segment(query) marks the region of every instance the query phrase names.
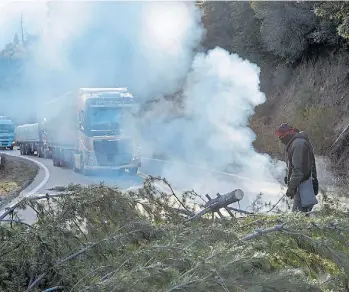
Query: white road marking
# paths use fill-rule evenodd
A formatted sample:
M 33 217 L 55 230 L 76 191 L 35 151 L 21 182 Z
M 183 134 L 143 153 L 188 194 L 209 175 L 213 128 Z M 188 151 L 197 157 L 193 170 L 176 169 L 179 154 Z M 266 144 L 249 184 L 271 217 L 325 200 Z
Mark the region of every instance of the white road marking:
M 38 191 L 46 184 L 49 179 L 50 175 L 50 173 L 48 169 L 45 165 L 40 162 L 30 158 L 29 157 L 19 156 L 7 153 L 3 153 L 10 156 L 11 156 L 20 158 L 28 160 L 33 162 L 43 169 L 44 169 L 45 173 L 45 176 L 43 180 L 34 188 L 30 191 L 28 192 L 26 191 L 27 189 L 31 184 L 20 193 L 18 197 L 17 197 L 8 204 L 2 207 L 1 214 L 6 209 L 12 207 L 25 198 L 33 195 Z

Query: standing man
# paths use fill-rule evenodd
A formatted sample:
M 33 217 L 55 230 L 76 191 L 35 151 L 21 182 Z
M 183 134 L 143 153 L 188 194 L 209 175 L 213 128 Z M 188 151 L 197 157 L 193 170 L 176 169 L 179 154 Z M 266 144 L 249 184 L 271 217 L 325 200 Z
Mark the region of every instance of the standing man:
M 318 203 L 315 196 L 318 194 L 318 184 L 315 160 L 314 151 L 307 135 L 303 132 L 302 132 L 288 124 L 284 123 L 277 128 L 276 135 L 286 147 L 286 158 L 288 173 L 286 178 L 285 176 L 285 182 L 288 187 L 286 194 L 286 196 L 294 200 L 292 211 L 296 211 L 307 212 L 311 211 L 314 205 Z M 303 187 L 307 182 L 312 183 L 312 188 Z M 300 195 L 300 186 L 302 184 L 302 192 Z

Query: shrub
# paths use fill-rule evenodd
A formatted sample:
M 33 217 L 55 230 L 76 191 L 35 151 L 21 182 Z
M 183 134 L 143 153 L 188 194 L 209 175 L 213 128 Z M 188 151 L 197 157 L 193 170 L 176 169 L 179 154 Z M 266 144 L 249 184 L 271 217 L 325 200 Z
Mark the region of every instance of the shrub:
M 307 35 L 316 27 L 316 18 L 313 11 L 313 4 L 305 2 L 290 2 L 286 1 L 274 2 L 268 2 L 252 1 L 251 6 L 255 12 L 257 18 L 261 20 L 260 32 L 262 41 L 266 50 L 274 54 L 291 62 L 292 63 L 297 60 L 308 47 Z
M 300 129 L 305 131 L 309 136 L 312 142 L 316 152 L 319 154 L 325 154 L 332 143 L 335 135 L 334 129 L 335 127 L 335 117 L 337 112 L 335 108 L 331 107 L 322 106 L 316 105 L 308 105 L 303 109 L 299 109 L 296 111 L 292 121 L 292 124 Z
M 320 17 L 333 21 L 337 28 L 338 35 L 346 39 L 349 39 L 349 4 L 344 1 L 323 1 L 318 4 L 315 10 L 315 14 Z

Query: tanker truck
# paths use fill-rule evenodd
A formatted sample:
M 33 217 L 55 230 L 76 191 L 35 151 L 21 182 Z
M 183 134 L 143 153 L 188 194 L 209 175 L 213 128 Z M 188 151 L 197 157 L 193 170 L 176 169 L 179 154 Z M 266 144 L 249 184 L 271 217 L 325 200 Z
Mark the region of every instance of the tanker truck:
M 43 156 L 52 158 L 54 166 L 59 167 L 63 166 L 70 167 L 75 171 L 87 175 L 99 171 L 107 171 L 114 170 L 119 171 L 128 170 L 131 174 L 135 174 L 140 166 L 139 148 L 132 134 L 130 127 L 132 116 L 139 108 L 139 101 L 125 88 L 82 88 L 77 91 L 70 92 L 45 104 L 43 111 L 48 114 L 38 127 L 41 131 L 42 148 L 39 147 L 38 153 L 42 150 Z
M 32 155 L 36 152 L 37 156 L 42 157 L 47 157 L 48 155 L 47 143 L 46 134 L 43 127 L 42 123 L 36 123 L 32 124 L 26 124 L 17 126 L 15 130 L 15 138 L 16 144 L 20 149 L 20 155 Z

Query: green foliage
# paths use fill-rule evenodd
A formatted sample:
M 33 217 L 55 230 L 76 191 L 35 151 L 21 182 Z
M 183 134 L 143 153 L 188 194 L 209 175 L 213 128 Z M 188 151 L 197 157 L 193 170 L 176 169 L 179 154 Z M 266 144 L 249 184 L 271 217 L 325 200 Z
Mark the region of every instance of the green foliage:
M 202 1 L 197 5 L 205 12 L 202 19 L 207 32 L 203 45 L 209 49 L 219 46 L 236 53 L 243 57 L 259 63 L 270 54 L 291 63 L 296 61 L 311 49 L 311 44 L 339 46 L 339 37 L 348 38 L 349 24 L 348 4 L 344 2 L 327 1 L 323 2 L 309 1 L 252 1 L 248 2 L 240 1 L 222 1 L 218 2 Z
M 319 4 L 315 10 L 315 14 L 326 19 L 332 20 L 336 25 L 338 34 L 345 39 L 349 39 L 349 6 L 348 2 L 342 1 L 324 1 L 319 3 Z
M 349 273 L 348 248 L 348 214 L 331 210 L 312 220 L 299 214 L 268 216 L 261 214 L 238 219 L 209 221 L 210 215 L 195 222 L 185 223 L 184 212 L 193 212 L 195 193 L 184 194 L 180 203 L 177 195 L 170 196 L 160 192 L 153 186 L 152 180 L 147 180 L 143 188 L 136 192 L 123 193 L 119 190 L 101 185 L 85 187 L 71 186 L 66 190 L 67 194 L 59 198 L 34 202 L 23 202 L 22 206 L 31 206 L 37 213 L 39 220 L 31 227 L 18 223 L 0 226 L 1 253 L 0 268 L 0 291 L 41 291 L 53 287 L 60 287 L 65 291 L 254 291 L 343 291 Z M 257 233 L 248 240 L 243 238 L 246 234 L 253 233 L 256 228 L 263 229 L 280 223 L 284 224 L 280 231 L 266 234 Z M 322 282 L 323 274 L 332 277 L 330 281 Z

